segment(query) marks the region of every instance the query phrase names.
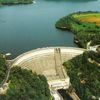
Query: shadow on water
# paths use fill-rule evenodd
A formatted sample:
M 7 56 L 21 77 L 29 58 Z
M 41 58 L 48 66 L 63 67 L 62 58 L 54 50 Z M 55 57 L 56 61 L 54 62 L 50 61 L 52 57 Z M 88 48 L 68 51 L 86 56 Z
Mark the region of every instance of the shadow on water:
M 58 90 L 58 91 L 63 98 L 65 100 L 73 100 L 66 92 L 66 90 L 62 89 Z
M 98 0 L 45 0 L 43 1 L 48 1 L 61 2 L 78 2 L 76 3 L 81 2 L 87 2 L 96 1 Z

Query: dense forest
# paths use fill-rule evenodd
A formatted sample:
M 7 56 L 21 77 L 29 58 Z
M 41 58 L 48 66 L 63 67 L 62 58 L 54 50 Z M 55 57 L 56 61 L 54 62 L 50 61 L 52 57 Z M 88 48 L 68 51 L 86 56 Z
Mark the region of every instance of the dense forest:
M 72 85 L 75 89 L 77 94 L 81 99 L 82 100 L 98 100 L 99 97 L 100 99 L 100 52 L 89 51 L 85 51 L 84 53 L 80 55 L 75 57 L 72 59 L 68 61 L 63 64 L 65 66 L 67 73 L 70 77 L 70 80 Z
M 7 73 L 7 68 L 8 70 L 7 66 L 5 56 L 0 53 L 0 85 L 5 78 Z
M 92 45 L 96 45 L 100 44 L 100 13 L 98 12 L 93 12 L 90 11 L 86 12 L 81 12 L 73 13 L 60 19 L 61 20 L 57 21 L 55 26 L 58 28 L 63 29 L 71 30 L 74 34 L 75 35 L 74 42 L 76 43 L 81 47 L 82 47 L 86 48 L 87 44 L 87 43 L 91 41 L 91 45 L 94 46 Z
M 0 4 L 2 5 L 6 5 L 17 4 L 27 4 L 32 3 L 33 0 L 0 0 Z
M 9 77 L 7 83 L 8 83 L 8 87 L 6 91 L 2 93 L 0 91 L 0 100 L 51 100 L 51 96 L 48 84 L 46 78 L 42 75 L 38 75 L 35 73 L 34 73 L 30 70 L 23 69 L 20 67 L 16 66 L 11 68 Z M 2 56 L 4 55 L 0 55 L 0 82 L 2 82 L 5 78 L 7 69 L 6 65 L 6 61 L 4 57 Z

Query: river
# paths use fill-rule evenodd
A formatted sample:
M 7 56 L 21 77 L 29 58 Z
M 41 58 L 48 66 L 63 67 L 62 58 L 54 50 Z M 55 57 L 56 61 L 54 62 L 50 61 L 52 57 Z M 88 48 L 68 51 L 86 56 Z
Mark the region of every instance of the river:
M 76 46 L 73 42 L 73 35 L 71 32 L 67 31 L 62 31 L 55 28 L 55 22 L 60 18 L 71 13 L 79 11 L 90 11 L 88 10 L 96 11 L 100 11 L 100 0 L 93 0 L 95 1 L 87 0 L 35 0 L 36 2 L 35 4 L 21 5 L 5 6 L 1 6 L 0 9 L 0 51 L 4 53 L 10 52 L 11 54 L 12 52 L 12 57 L 15 57 L 22 53 L 36 48 L 54 46 Z

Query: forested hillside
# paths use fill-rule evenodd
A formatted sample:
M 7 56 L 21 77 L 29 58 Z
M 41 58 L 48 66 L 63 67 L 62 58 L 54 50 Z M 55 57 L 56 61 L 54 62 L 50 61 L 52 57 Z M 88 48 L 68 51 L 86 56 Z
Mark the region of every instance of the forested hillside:
M 76 57 L 75 57 L 69 61 L 65 62 L 64 65 L 68 74 L 70 77 L 71 82 L 73 87 L 75 88 L 76 92 L 81 99 L 82 100 L 98 100 L 98 99 L 100 96 L 100 52 L 87 51 L 83 53 L 83 54 Z

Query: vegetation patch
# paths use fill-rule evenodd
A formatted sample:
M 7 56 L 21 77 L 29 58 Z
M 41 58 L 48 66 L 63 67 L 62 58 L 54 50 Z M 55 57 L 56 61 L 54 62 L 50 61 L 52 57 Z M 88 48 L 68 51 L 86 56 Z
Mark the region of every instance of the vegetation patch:
M 20 4 L 28 4 L 33 3 L 33 0 L 0 0 L 0 4 L 3 5 L 7 5 Z
M 72 31 L 75 35 L 74 42 L 76 43 L 81 47 L 87 48 L 86 47 L 88 42 L 91 41 L 91 45 L 96 45 L 100 44 L 100 14 L 99 12 L 93 12 L 90 11 L 86 12 L 79 12 L 71 14 L 62 18 L 58 21 L 57 20 L 55 27 L 56 25 L 56 28 L 62 29 L 66 29 Z M 99 38 L 96 39 L 95 37 L 99 37 Z
M 22 68 L 17 66 L 12 68 L 11 67 L 10 75 L 8 81 L 8 89 L 4 92 L 6 93 L 0 94 L 0 100 L 51 100 L 51 96 L 48 84 L 46 78 L 42 75 L 38 75 L 35 73 L 31 73 L 33 72 L 25 69 L 20 69 Z M 2 77 L 1 75 L 0 79 Z
M 0 54 L 0 85 L 6 77 L 7 72 L 7 68 L 8 69 L 6 64 L 6 60 L 3 54 Z
M 65 66 L 67 73 L 70 77 L 70 80 L 73 87 L 75 88 L 76 92 L 81 99 L 82 100 L 99 100 L 100 96 L 100 52 L 87 51 L 85 52 L 84 53 L 80 55 L 75 57 L 72 59 L 68 61 L 63 64 Z

